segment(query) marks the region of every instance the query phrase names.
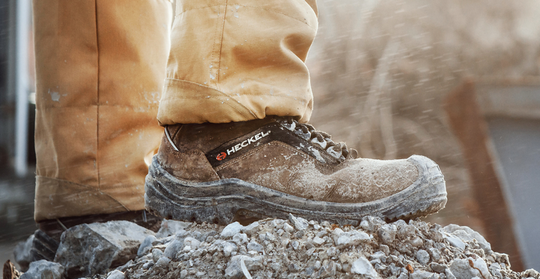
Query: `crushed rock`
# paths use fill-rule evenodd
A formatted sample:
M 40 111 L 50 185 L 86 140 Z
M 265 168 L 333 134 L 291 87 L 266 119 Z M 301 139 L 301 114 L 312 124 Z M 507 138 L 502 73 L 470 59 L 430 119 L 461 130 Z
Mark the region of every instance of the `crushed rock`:
M 139 245 L 128 262 L 118 267 L 110 267 L 107 271 L 86 278 L 112 279 L 175 278 L 359 278 L 437 278 L 441 279 L 466 278 L 495 279 L 540 278 L 540 273 L 532 269 L 522 272 L 512 271 L 508 255 L 492 251 L 491 246 L 480 234 L 467 227 L 451 225 L 445 227 L 417 220 L 388 223 L 378 218 L 365 217 L 358 227 L 348 226 L 341 227 L 327 222 L 310 221 L 290 215 L 288 220 L 266 219 L 244 226 L 236 222 L 224 227 L 214 224 L 201 224 L 171 221 L 164 221 L 161 229 L 157 234 L 150 233 L 143 239 L 139 239 Z M 51 266 L 46 261 L 40 261 L 45 266 Z M 41 268 L 35 263 L 34 270 Z

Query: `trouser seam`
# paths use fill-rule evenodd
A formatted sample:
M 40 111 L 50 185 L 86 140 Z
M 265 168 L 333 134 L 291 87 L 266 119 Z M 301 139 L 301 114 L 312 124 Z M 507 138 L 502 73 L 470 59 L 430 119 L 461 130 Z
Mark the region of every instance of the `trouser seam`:
M 270 13 L 277 14 L 287 17 L 302 23 L 313 28 L 315 28 L 314 27 L 305 22 L 300 19 L 293 17 L 293 16 L 278 12 L 270 10 L 260 7 L 254 6 L 240 5 L 240 7 L 258 9 L 265 11 Z M 214 7 L 218 7 L 225 6 L 226 9 L 228 6 L 228 0 L 226 5 L 218 5 L 208 6 L 196 8 L 189 9 L 175 14 L 175 16 L 178 16 L 185 13 L 192 11 L 205 9 Z
M 184 83 L 184 82 L 190 84 L 199 86 L 214 91 L 223 95 L 228 99 L 231 99 L 236 100 L 226 93 L 222 91 L 208 86 L 193 82 L 190 81 L 177 79 L 168 78 L 165 80 L 170 81 L 174 81 Z M 258 118 L 255 113 L 238 101 L 235 102 L 247 111 L 256 119 Z M 180 97 L 186 99 L 199 99 L 203 100 L 206 98 L 194 98 L 190 97 L 185 94 L 184 94 Z M 229 105 L 227 102 L 223 103 L 228 105 L 236 111 L 240 113 L 243 113 L 239 111 L 235 108 L 236 107 Z M 170 83 L 170 82 L 164 86 L 168 87 Z M 173 96 L 176 98 L 180 98 L 179 96 Z
M 232 96 L 225 92 L 215 88 L 210 87 L 206 85 L 191 81 L 172 78 L 167 78 L 164 80 L 169 81 L 187 83 L 195 85 L 209 89 L 220 93 L 224 95 L 229 98 L 233 98 Z M 290 95 L 274 94 L 275 95 L 257 93 L 251 94 L 243 93 L 239 96 L 250 96 L 257 97 L 262 96 L 275 97 L 279 97 L 292 99 L 299 102 L 298 97 L 288 96 Z M 203 96 L 195 96 L 187 95 L 183 94 L 181 98 L 186 99 L 207 99 Z M 175 98 L 179 98 L 181 97 L 175 96 Z
M 97 63 L 96 72 L 96 102 L 97 100 L 96 107 L 97 105 L 96 112 L 96 159 L 95 159 L 97 178 L 97 189 L 100 189 L 100 172 L 99 159 L 100 155 L 99 142 L 99 134 L 100 112 L 99 114 L 100 106 L 100 86 L 99 88 L 100 82 L 100 64 L 99 62 L 100 58 L 99 45 L 98 22 L 98 7 L 97 0 L 95 0 L 95 15 L 96 49 L 96 65 Z
M 221 35 L 219 52 L 218 61 L 218 65 L 216 79 L 216 87 L 218 87 L 220 79 L 221 61 L 223 44 L 224 36 L 224 32 L 226 19 L 227 15 L 228 7 L 228 0 L 226 0 L 225 5 L 225 10 L 223 15 L 222 26 Z

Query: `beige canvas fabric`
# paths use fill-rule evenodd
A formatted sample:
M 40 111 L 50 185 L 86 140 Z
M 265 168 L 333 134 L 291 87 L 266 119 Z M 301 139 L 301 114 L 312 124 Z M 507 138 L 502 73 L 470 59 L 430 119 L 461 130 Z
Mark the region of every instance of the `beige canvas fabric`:
M 303 122 L 307 122 L 311 114 L 313 104 L 308 70 L 304 62 L 317 30 L 317 12 L 315 0 L 274 0 L 262 1 L 240 0 L 205 0 L 189 1 L 178 1 L 172 33 L 172 45 L 167 68 L 167 77 L 158 115 L 161 124 L 187 123 L 222 123 L 262 119 L 267 115 L 296 116 Z
M 277 0 L 259 1 L 237 0 L 216 0 L 178 1 L 175 20 L 170 37 L 171 15 L 170 1 L 164 0 L 34 0 L 34 19 L 36 54 L 37 102 L 36 125 L 37 179 L 35 208 L 35 221 L 65 217 L 110 213 L 143 209 L 144 179 L 148 169 L 142 158 L 151 156 L 157 148 L 163 131 L 156 119 L 163 125 L 178 123 L 217 123 L 263 119 L 266 115 L 295 116 L 306 123 L 312 112 L 312 96 L 308 71 L 304 62 L 317 30 L 317 11 L 315 0 Z
M 144 178 L 148 171 L 143 157 L 152 154 L 158 146 L 163 130 L 156 120 L 157 110 L 165 73 L 169 44 L 172 10 L 171 3 L 166 0 L 35 0 L 33 4 L 35 36 L 37 89 L 36 100 L 36 131 L 37 181 L 35 203 L 35 221 L 62 217 L 109 213 L 144 209 Z

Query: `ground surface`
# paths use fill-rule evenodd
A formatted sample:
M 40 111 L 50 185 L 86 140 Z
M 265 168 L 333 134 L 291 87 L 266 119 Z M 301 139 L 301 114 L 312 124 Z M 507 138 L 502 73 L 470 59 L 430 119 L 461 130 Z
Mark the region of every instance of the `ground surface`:
M 225 227 L 212 224 L 199 224 L 164 220 L 158 233 L 147 232 L 144 241 L 133 250 L 130 261 L 117 268 L 111 268 L 101 274 L 85 277 L 102 279 L 141 278 L 398 278 L 540 278 L 540 274 L 532 269 L 522 272 L 511 271 L 511 261 L 507 255 L 492 251 L 489 243 L 478 233 L 467 227 L 451 225 L 445 227 L 417 220 L 387 223 L 378 218 L 366 217 L 358 227 L 340 227 L 332 223 L 310 221 L 290 215 L 288 220 L 266 219 L 244 226 L 234 223 Z M 91 244 L 82 255 L 100 255 L 100 245 Z M 111 223 L 106 225 L 108 238 L 116 226 Z M 66 246 L 64 251 L 78 251 L 80 247 Z M 64 261 L 64 266 L 69 266 L 70 262 Z

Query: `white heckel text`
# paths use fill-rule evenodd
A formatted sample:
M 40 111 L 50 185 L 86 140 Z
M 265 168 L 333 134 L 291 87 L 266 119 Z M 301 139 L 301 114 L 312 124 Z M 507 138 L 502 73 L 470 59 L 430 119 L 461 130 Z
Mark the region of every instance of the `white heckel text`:
M 227 155 L 230 155 L 250 145 L 251 144 L 256 142 L 267 136 L 272 132 L 270 131 L 266 131 L 268 132 L 261 132 L 249 138 L 234 146 L 230 149 L 227 149 Z

